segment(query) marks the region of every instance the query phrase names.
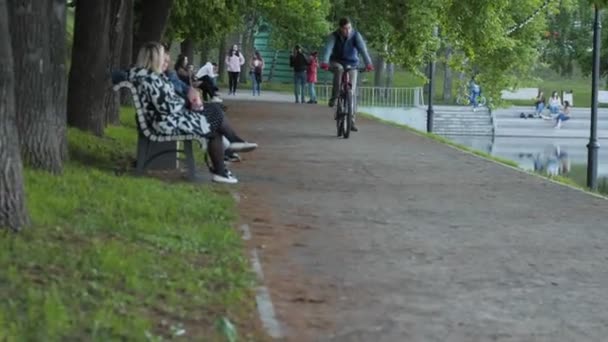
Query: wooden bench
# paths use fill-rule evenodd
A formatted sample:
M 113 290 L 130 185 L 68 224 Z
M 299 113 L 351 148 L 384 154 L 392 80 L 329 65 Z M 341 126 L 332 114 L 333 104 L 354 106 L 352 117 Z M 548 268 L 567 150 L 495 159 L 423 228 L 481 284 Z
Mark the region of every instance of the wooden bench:
M 128 89 L 131 93 L 136 111 L 136 123 L 138 134 L 136 172 L 137 175 L 142 175 L 150 163 L 157 158 L 170 153 L 174 153 L 177 160 L 181 160 L 177 156 L 178 153 L 184 153 L 188 179 L 192 181 L 197 180 L 197 176 L 194 156 L 192 144 L 194 140 L 198 141 L 194 135 L 157 135 L 147 123 L 143 103 L 139 97 L 136 89 L 133 84 L 127 81 L 123 81 L 114 86 L 114 91 L 118 91 L 123 88 Z M 169 148 L 158 146 L 168 142 L 183 142 L 183 150 L 177 149 L 177 144 Z

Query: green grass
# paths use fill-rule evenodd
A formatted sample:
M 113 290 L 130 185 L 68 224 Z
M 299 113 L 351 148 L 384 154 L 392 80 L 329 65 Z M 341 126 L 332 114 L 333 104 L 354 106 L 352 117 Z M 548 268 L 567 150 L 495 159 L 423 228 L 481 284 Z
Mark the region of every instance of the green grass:
M 235 220 L 234 202 L 227 193 L 207 186 L 182 183 L 168 183 L 148 178 L 115 175 L 114 169 L 125 166 L 133 159 L 136 135 L 133 125 L 108 128 L 106 137 L 100 138 L 73 129 L 69 131 L 71 159 L 60 177 L 37 171 L 25 169 L 27 200 L 32 226 L 17 234 L 3 232 L 0 236 L 0 287 L 3 299 L 0 303 L 0 341 L 64 341 L 71 340 L 104 341 L 122 340 L 135 341 L 170 339 L 185 328 L 184 340 L 219 340 L 223 334 L 217 326 L 225 317 L 240 327 L 249 326 L 254 308 L 250 290 L 253 278 L 242 252 L 242 241 L 233 227 Z M 123 111 L 123 122 L 133 122 L 132 111 Z
M 583 164 L 572 165 L 570 171 L 566 175 L 566 177 L 561 177 L 566 181 L 571 183 L 571 185 L 587 189 L 586 188 L 587 182 L 587 166 Z M 604 195 L 608 195 L 608 177 L 601 177 L 597 183 L 598 187 L 597 192 Z

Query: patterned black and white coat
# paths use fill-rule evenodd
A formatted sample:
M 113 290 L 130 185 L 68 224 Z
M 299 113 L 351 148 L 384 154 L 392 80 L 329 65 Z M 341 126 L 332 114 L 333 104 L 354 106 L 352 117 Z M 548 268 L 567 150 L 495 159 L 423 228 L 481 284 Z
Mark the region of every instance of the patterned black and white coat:
M 199 112 L 192 111 L 187 108 L 185 100 L 175 92 L 173 85 L 165 75 L 156 73 L 148 69 L 136 67 L 129 70 L 127 78 L 135 87 L 142 103 L 147 125 L 161 135 L 194 135 L 202 144 L 213 133 L 220 127 L 223 116 L 222 113 L 216 113 L 216 111 L 208 111 L 204 110 Z

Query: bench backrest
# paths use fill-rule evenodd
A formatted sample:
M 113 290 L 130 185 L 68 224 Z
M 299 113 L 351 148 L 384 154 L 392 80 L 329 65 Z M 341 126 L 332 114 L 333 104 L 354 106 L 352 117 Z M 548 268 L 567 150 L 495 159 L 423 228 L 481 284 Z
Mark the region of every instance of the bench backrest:
M 153 128 L 149 126 L 146 113 L 146 103 L 144 103 L 138 94 L 137 90 L 131 82 L 124 81 L 117 84 L 113 87 L 114 91 L 118 91 L 123 88 L 125 88 L 129 90 L 132 96 L 134 105 L 136 110 L 136 121 L 138 129 L 146 138 L 152 141 L 162 142 L 167 141 L 195 140 L 195 136 L 191 135 L 165 135 L 157 134 Z

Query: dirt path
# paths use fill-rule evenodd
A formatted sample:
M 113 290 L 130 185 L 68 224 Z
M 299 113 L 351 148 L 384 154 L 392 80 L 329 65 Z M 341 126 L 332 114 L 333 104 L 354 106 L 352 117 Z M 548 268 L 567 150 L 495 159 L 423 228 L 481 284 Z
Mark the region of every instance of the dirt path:
M 604 200 L 471 156 L 397 128 L 362 119 L 358 123 L 362 130 L 347 141 L 335 139 L 330 110 L 320 106 L 288 104 L 231 102 L 229 116 L 245 137 L 260 143 L 261 148 L 233 170 L 242 182 L 238 189 L 242 196 L 241 216 L 252 227 L 252 244 L 261 248 L 262 265 L 279 320 L 288 341 L 605 341 L 608 333 L 608 202 Z

